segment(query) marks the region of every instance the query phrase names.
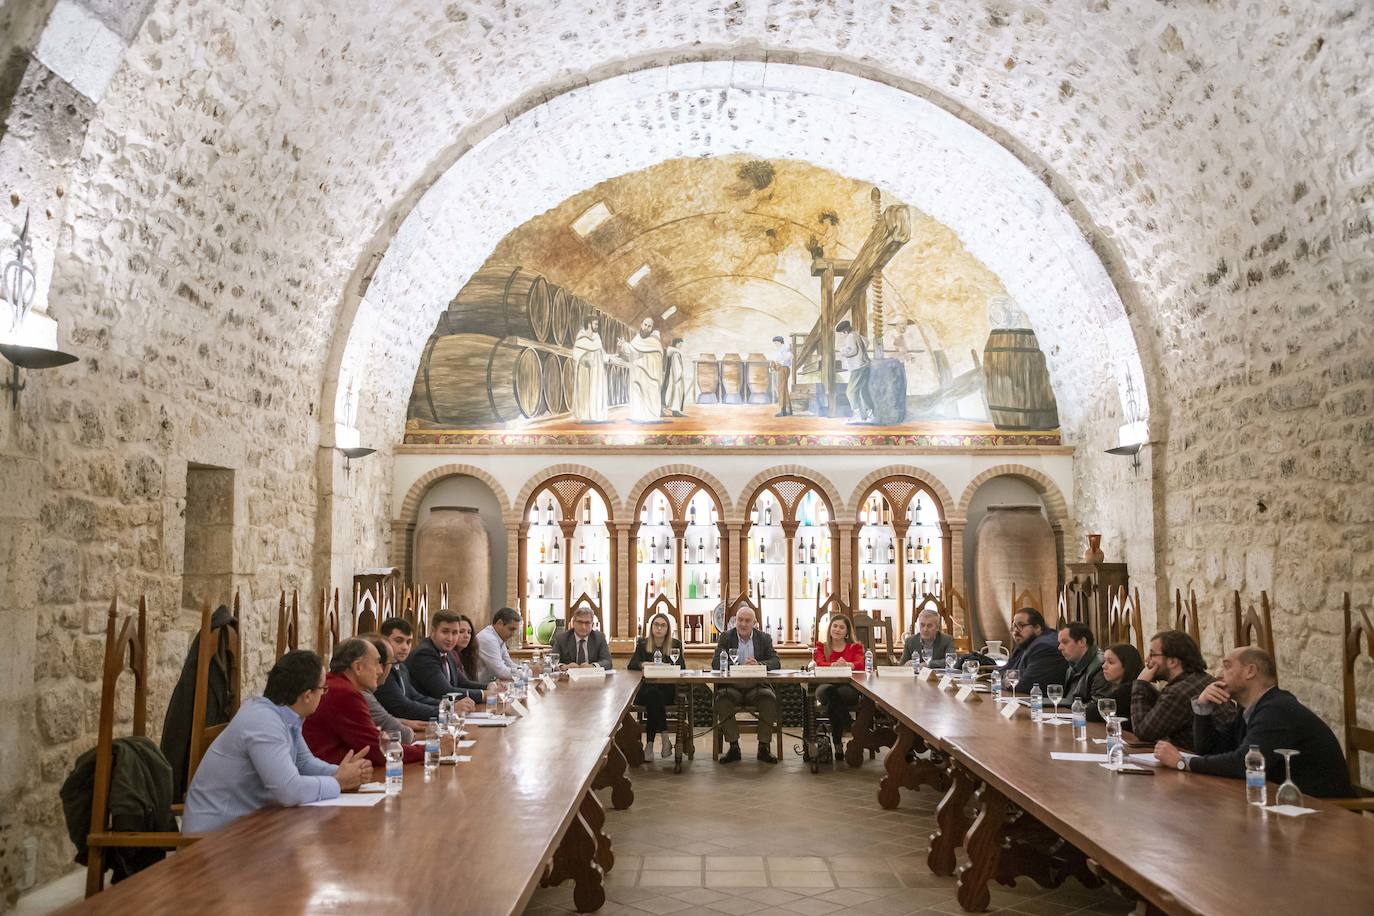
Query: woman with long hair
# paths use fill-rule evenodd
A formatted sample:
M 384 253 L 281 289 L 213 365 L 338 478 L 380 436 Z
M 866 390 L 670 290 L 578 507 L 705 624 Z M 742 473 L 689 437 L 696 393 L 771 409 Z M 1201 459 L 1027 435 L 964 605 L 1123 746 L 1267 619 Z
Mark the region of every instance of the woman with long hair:
M 673 621 L 666 613 L 658 612 L 650 618 L 645 629 L 645 635 L 637 639 L 634 652 L 627 665 L 629 670 L 642 670 L 644 664 L 658 662 L 665 664 L 674 664 L 673 655 L 678 654 L 676 663 L 681 669 L 687 666 L 680 641 L 673 636 Z M 644 682 L 639 688 L 635 702 L 646 709 L 645 733 L 646 737 L 645 754 L 652 759 L 654 739 L 656 735 L 661 735 L 660 756 L 666 758 L 673 755 L 672 741 L 667 729 L 667 707 L 676 701 L 676 688 L 673 684 Z
M 1142 657 L 1137 649 L 1130 644 L 1120 643 L 1104 649 L 1102 672 L 1112 691 L 1105 697 L 1116 701 L 1116 716 L 1123 719 L 1123 730 L 1131 730 L 1130 718 L 1132 685 L 1144 667 Z M 1087 716 L 1092 721 L 1104 721 L 1095 702 L 1087 707 Z
M 452 652 L 458 661 L 458 676 L 466 684 L 462 685 L 485 691 L 491 684 L 477 681 L 478 663 L 477 643 L 475 638 L 476 628 L 470 618 L 460 613 L 458 624 L 459 633 Z
M 864 647 L 855 641 L 852 620 L 846 615 L 837 614 L 830 617 L 825 640 L 818 640 L 814 654 L 815 664 L 819 667 L 847 665 L 854 670 L 864 670 Z M 851 723 L 850 709 L 858 704 L 858 692 L 851 683 L 826 683 L 817 689 L 817 700 L 827 708 L 836 757 L 842 754 L 844 732 Z

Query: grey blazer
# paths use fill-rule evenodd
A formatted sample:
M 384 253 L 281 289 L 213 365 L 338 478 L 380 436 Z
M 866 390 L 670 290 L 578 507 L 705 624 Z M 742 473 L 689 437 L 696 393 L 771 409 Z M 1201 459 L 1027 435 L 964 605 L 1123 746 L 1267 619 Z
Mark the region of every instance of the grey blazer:
M 755 628 L 752 633 L 754 648 L 755 660 L 769 670 L 781 669 L 781 662 L 775 650 L 771 637 L 761 629 Z M 732 627 L 720 636 L 712 658 L 713 667 L 718 669 L 720 653 L 739 648 L 739 639 L 738 630 Z
M 606 638 L 599 630 L 593 630 L 588 634 L 586 649 L 588 662 L 600 665 L 608 670 L 613 667 L 612 658 Z M 553 641 L 553 647 L 558 653 L 561 664 L 576 664 L 577 646 L 578 640 L 575 632 L 569 629 L 561 632 Z
M 952 636 L 943 632 L 938 632 L 933 643 L 933 660 L 942 664 L 946 653 L 957 652 Z M 920 636 L 918 632 L 905 640 L 902 654 L 899 664 L 905 665 L 910 663 L 913 653 L 919 651 L 922 644 Z

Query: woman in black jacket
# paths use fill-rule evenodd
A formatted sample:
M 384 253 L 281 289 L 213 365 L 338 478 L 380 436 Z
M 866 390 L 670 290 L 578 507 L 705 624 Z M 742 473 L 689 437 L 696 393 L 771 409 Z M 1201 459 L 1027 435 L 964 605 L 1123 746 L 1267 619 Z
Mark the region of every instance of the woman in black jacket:
M 633 654 L 627 665 L 629 670 L 642 670 L 643 664 L 655 662 L 655 652 L 659 653 L 658 661 L 665 664 L 677 664 L 681 669 L 687 666 L 680 641 L 672 636 L 672 621 L 666 614 L 659 612 L 650 617 L 645 635 L 638 638 Z M 676 687 L 673 683 L 641 683 L 635 702 L 646 709 L 646 756 L 652 758 L 654 737 L 661 734 L 660 757 L 667 758 L 673 754 L 672 740 L 667 731 L 666 708 L 676 701 Z
M 1111 646 L 1104 650 L 1102 672 L 1112 691 L 1105 697 L 1116 701 L 1116 717 L 1123 719 L 1122 726 L 1125 731 L 1131 731 L 1130 714 L 1132 685 L 1143 668 L 1143 660 L 1138 650 L 1132 645 L 1123 643 Z M 1103 718 L 1096 703 L 1092 703 L 1086 710 L 1089 721 L 1102 722 Z

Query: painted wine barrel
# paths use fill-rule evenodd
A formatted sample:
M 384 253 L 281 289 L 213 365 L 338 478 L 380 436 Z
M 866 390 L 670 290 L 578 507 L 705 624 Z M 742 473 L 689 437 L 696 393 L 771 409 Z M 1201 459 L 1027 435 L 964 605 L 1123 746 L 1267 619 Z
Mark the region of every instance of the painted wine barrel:
M 547 340 L 549 333 L 551 287 L 541 275 L 516 268 L 488 268 L 477 271 L 453 300 L 441 317 L 435 333 L 441 335 L 468 333 L 483 333 L 497 338 L 511 336 L 540 341 Z
M 1037 505 L 991 505 L 977 529 L 974 556 L 976 590 L 975 596 L 978 631 L 974 634 L 976 646 L 992 638 L 1008 644 L 1010 619 L 1016 608 L 1011 607 L 1013 589 L 1053 597 L 1057 590 L 1057 573 L 1056 544 L 1052 528 Z M 1049 620 L 1054 618 L 1053 610 L 1038 608 Z
M 720 362 L 720 372 L 721 378 L 722 402 L 729 404 L 741 404 L 745 402 L 744 376 L 744 362 L 738 353 L 725 353 Z
M 536 417 L 543 412 L 543 363 L 537 351 L 520 343 L 483 334 L 461 333 L 430 337 L 422 356 L 412 392 L 409 417 L 443 425 L 463 427 L 483 426 Z
M 567 345 L 570 346 L 574 343 L 586 320 L 593 313 L 590 305 L 584 300 L 579 297 L 571 297 L 569 312 L 569 339 Z
M 561 287 L 550 285 L 550 293 L 548 335 L 540 340 L 559 346 L 571 346 L 572 340 L 570 333 L 570 295 Z
M 544 403 L 548 413 L 553 414 L 564 413 L 567 409 L 567 401 L 564 394 L 562 359 L 558 354 L 544 351 L 541 355 L 542 365 L 542 384 Z
M 1011 430 L 1045 430 L 1058 428 L 1057 406 L 1049 377 L 1044 354 L 1040 349 L 1034 332 L 1029 329 L 992 329 L 985 347 L 983 366 L 986 385 L 986 398 L 991 419 L 997 428 Z
M 566 410 L 572 411 L 574 403 L 576 380 L 576 361 L 570 356 L 560 358 L 560 364 L 562 377 L 563 395 L 563 400 Z
M 703 353 L 698 355 L 695 362 L 696 370 L 696 379 L 698 394 L 695 403 L 704 404 L 714 404 L 719 402 L 720 364 L 714 353 Z
M 463 587 L 452 590 L 455 600 L 454 609 L 470 614 L 480 614 L 484 617 L 490 613 L 490 539 L 476 508 L 463 506 L 435 506 L 417 528 L 414 537 L 414 558 L 413 582 L 429 584 L 437 590 L 439 583 L 461 583 Z
M 751 404 L 762 404 L 771 403 L 773 399 L 770 392 L 769 377 L 769 360 L 764 354 L 755 352 L 748 355 L 745 365 L 745 373 L 747 389 L 747 402 Z

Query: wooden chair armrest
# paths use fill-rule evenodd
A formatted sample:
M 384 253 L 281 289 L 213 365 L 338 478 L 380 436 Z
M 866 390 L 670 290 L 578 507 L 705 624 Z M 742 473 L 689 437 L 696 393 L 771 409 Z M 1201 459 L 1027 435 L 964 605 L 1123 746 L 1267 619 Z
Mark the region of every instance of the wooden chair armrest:
M 106 832 L 89 834 L 87 838 L 87 846 L 107 848 L 115 847 L 136 848 L 178 848 L 192 844 L 198 840 L 200 836 L 166 832 Z
M 1364 797 L 1360 798 L 1334 799 L 1326 799 L 1329 803 L 1346 810 L 1358 812 L 1374 812 L 1374 797 Z

